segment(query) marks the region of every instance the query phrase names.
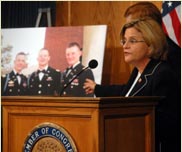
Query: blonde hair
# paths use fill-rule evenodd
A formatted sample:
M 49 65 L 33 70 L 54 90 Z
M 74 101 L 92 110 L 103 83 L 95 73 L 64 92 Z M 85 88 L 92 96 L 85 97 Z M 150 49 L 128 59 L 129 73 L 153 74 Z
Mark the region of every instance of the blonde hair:
M 161 28 L 160 24 L 159 24 L 154 20 L 150 18 L 140 18 L 135 20 L 134 20 L 128 23 L 127 23 L 122 27 L 120 35 L 120 39 L 124 39 L 124 37 L 126 29 L 134 27 L 132 28 L 134 28 L 141 33 L 146 43 L 150 48 L 149 57 L 155 59 L 159 59 L 166 60 L 167 47 L 167 43 L 165 35 L 162 28 Z

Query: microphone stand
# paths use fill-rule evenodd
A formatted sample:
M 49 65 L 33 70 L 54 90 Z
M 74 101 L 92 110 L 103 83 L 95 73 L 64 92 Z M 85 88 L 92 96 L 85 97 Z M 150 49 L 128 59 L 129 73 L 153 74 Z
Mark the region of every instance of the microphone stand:
M 63 92 L 73 81 L 74 80 L 83 72 L 89 68 L 89 66 L 84 68 L 80 71 L 80 72 L 73 76 L 73 78 L 66 84 L 65 84 L 63 88 L 60 92 L 60 96 L 61 96 Z

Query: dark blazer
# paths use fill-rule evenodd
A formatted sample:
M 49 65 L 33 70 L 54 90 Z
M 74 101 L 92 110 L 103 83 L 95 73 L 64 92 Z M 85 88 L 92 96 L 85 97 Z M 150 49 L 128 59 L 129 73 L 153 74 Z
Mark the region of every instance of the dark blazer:
M 94 80 L 94 77 L 92 72 L 91 69 L 88 69 L 83 72 L 70 83 L 72 84 L 69 84 L 66 88 L 62 88 L 62 95 L 69 96 L 87 97 L 92 97 L 95 95 L 93 94 L 88 94 L 88 95 L 86 94 L 84 89 L 83 88 L 84 83 L 86 79 L 87 78 L 93 80 Z M 67 76 L 68 69 L 65 70 L 63 74 L 62 84 L 61 86 L 63 87 L 69 83 L 69 81 L 73 79 L 73 77 L 75 77 L 84 67 L 80 62 L 77 66 L 72 69 L 71 70 Z
M 1 79 L 1 94 L 4 96 L 12 96 L 23 95 L 27 95 L 28 84 L 27 83 L 27 78 L 26 76 L 22 74 L 20 75 L 21 79 L 21 83 L 19 85 L 17 77 L 13 71 L 9 72 L 11 73 L 2 76 Z
M 181 86 L 181 48 L 173 41 L 167 36 L 166 37 L 168 45 L 168 48 L 167 61 L 170 65 L 176 74 L 177 74 L 178 80 L 179 85 Z
M 167 96 L 172 93 L 173 95 L 174 89 L 175 87 L 176 89 L 177 82 L 177 78 L 175 74 L 171 68 L 168 63 L 161 61 L 154 60 L 152 59 L 148 64 L 141 75 L 139 80 L 131 92 L 129 96 Z M 95 94 L 97 97 L 112 96 L 125 96 L 128 91 L 133 83 L 138 73 L 138 72 L 137 68 L 134 68 L 127 84 L 119 85 L 110 85 L 108 86 L 96 85 L 95 90 Z
M 46 70 L 42 79 L 43 80 L 39 80 L 39 77 L 38 70 L 32 73 L 29 78 L 28 80 L 29 90 L 29 95 L 52 95 L 58 95 L 60 90 L 61 78 L 61 73 L 58 71 L 49 66 L 47 70 Z
M 138 81 L 129 95 L 130 96 L 166 96 L 163 100 L 159 102 L 158 106 L 156 108 L 156 146 L 160 144 L 158 144 L 160 141 L 165 152 L 171 151 L 170 147 L 173 147 L 172 151 L 177 152 L 180 148 L 180 120 L 181 120 L 180 116 L 181 106 L 180 89 L 175 72 L 172 70 L 170 65 L 166 62 L 154 60 L 151 60 L 146 67 L 140 77 Z M 121 85 L 114 85 L 108 86 L 96 85 L 95 90 L 96 97 L 101 96 L 125 96 L 128 91 L 133 83 L 137 75 L 138 71 L 135 67 L 132 73 L 127 84 Z M 175 146 L 178 150 L 176 151 L 174 149 Z

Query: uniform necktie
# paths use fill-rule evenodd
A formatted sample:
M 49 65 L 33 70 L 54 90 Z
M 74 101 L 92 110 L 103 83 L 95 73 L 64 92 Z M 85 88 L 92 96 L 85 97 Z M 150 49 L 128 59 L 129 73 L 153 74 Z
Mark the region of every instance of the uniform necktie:
M 16 73 L 17 81 L 18 79 L 18 84 L 22 83 L 21 82 L 21 78 L 22 74 Z
M 73 69 L 72 66 L 68 68 L 67 67 L 66 74 L 66 78 L 72 70 Z
M 38 72 L 37 72 L 39 76 L 39 80 L 42 80 L 43 77 L 46 72 L 45 68 L 44 70 L 38 70 Z
M 45 69 L 43 70 L 38 70 L 37 73 L 39 74 L 40 73 L 44 73 L 45 75 L 46 71 Z

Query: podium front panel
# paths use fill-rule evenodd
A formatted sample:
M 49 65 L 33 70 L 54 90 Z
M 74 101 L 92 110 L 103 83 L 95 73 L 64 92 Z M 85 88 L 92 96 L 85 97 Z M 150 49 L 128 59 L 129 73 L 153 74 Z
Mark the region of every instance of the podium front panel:
M 119 97 L 113 98 L 82 98 L 60 97 L 2 97 L 3 122 L 2 126 L 3 132 L 3 152 L 18 152 L 22 151 L 27 138 L 35 128 L 42 124 L 47 123 L 55 124 L 63 128 L 68 132 L 76 147 L 78 152 L 129 152 L 154 152 L 154 117 L 155 105 L 157 104 L 158 98 L 144 97 L 146 98 L 123 98 Z

